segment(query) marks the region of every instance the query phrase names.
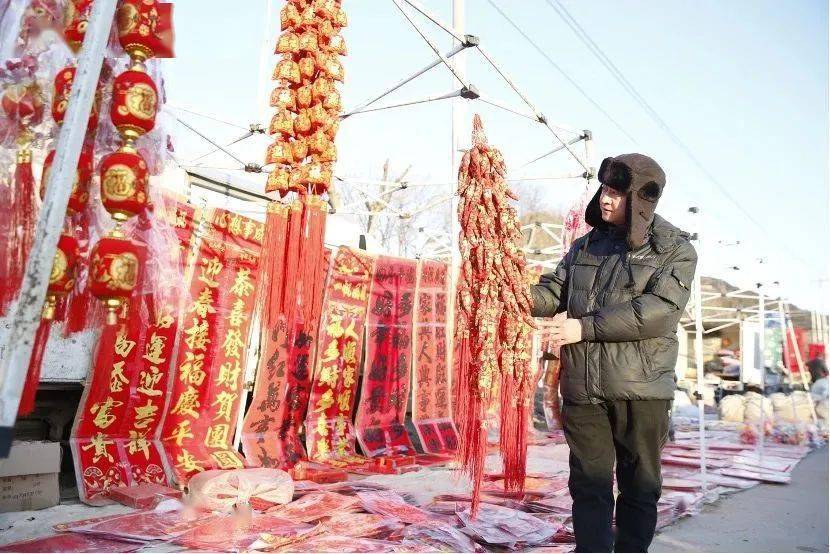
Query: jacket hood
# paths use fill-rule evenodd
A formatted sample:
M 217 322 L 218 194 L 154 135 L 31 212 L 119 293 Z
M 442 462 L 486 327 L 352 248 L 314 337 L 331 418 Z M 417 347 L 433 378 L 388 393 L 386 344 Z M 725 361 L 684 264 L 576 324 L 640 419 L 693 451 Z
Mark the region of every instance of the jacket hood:
M 626 194 L 626 219 L 625 224 L 628 247 L 633 250 L 644 245 L 648 239 L 649 229 L 654 218 L 656 206 L 661 196 L 666 183 L 664 170 L 651 158 L 642 154 L 632 153 L 604 159 L 600 166 L 598 177 L 600 183 Z M 599 202 L 601 191 L 600 187 L 586 208 L 585 217 L 587 223 L 593 227 L 608 227 L 607 223 L 602 220 Z

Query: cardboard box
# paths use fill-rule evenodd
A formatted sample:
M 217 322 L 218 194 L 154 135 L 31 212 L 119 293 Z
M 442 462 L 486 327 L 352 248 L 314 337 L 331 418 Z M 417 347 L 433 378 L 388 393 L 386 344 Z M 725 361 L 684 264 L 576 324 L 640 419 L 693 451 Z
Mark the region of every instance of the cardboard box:
M 0 512 L 38 510 L 57 505 L 59 501 L 59 478 L 61 451 L 59 443 L 49 442 L 39 442 L 17 441 L 12 444 L 9 459 L 0 460 Z

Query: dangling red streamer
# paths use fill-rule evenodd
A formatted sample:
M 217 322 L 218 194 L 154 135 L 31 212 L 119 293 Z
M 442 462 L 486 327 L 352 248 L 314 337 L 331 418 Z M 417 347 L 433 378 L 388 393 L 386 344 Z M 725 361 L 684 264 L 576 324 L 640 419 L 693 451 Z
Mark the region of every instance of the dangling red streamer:
M 33 412 L 35 404 L 35 398 L 40 379 L 41 369 L 45 348 L 49 338 L 51 327 L 51 320 L 45 319 L 41 319 L 39 326 L 36 333 L 32 352 L 23 391 L 20 402 L 18 412 L 19 417 L 26 416 Z
M 35 181 L 32 169 L 32 152 L 27 149 L 20 149 L 17 154 L 17 161 L 14 177 L 14 188 L 11 194 L 12 200 L 9 217 L 9 234 L 1 239 L 6 242 L 4 249 L 5 258 L 0 261 L 4 266 L 2 271 L 0 287 L 0 315 L 4 315 L 9 305 L 19 294 L 27 259 L 34 237 L 34 231 L 37 215 Z

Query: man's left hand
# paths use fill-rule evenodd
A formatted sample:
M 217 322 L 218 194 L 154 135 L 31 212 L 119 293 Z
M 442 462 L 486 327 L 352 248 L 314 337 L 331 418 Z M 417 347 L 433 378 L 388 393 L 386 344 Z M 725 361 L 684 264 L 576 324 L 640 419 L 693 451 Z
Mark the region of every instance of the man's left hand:
M 554 317 L 549 332 L 554 345 L 557 348 L 562 346 L 579 342 L 582 340 L 582 327 L 581 320 L 577 319 L 568 318 L 564 312 Z

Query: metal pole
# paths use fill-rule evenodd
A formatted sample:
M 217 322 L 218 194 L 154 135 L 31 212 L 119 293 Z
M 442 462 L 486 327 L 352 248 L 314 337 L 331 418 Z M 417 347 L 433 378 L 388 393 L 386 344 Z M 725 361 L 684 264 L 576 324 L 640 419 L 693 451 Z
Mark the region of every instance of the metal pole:
M 778 305 L 778 313 L 779 325 L 781 329 L 782 343 L 782 364 L 792 389 L 793 384 L 792 371 L 788 364 L 789 360 L 789 351 L 787 327 L 785 321 L 784 309 L 783 304 L 783 300 L 779 296 Z M 794 390 L 790 390 L 791 407 L 793 422 L 797 423 L 798 419 L 796 410 Z
M 761 284 L 759 282 L 758 287 L 758 301 L 759 331 L 759 339 L 760 351 L 759 360 L 761 388 L 760 410 L 761 412 L 761 425 L 758 443 L 758 455 L 759 459 L 763 459 L 765 435 L 765 408 L 764 403 L 765 397 L 765 299 Z
M 450 212 L 450 248 L 451 262 L 449 274 L 451 299 L 449 303 L 447 332 L 448 332 L 448 344 L 454 344 L 455 318 L 455 305 L 454 296 L 461 262 L 459 246 L 460 223 L 458 217 L 458 211 L 459 199 L 456 193 L 457 185 L 457 174 L 461 159 L 459 153 L 462 143 L 461 133 L 464 126 L 464 120 L 467 116 L 465 102 L 461 97 L 452 100 L 450 175 L 448 188 Z M 453 25 L 456 40 L 464 36 L 465 22 L 465 0 L 452 0 L 453 18 Z M 453 77 L 451 80 L 454 87 L 456 77 L 460 77 L 462 83 L 466 81 L 466 52 L 462 51 L 451 59 Z M 448 348 L 449 354 L 450 380 L 454 372 L 454 348 Z
M 34 243 L 31 250 L 21 288 L 21 293 L 16 306 L 5 350 L 8 354 L 0 363 L 0 458 L 6 458 L 10 450 L 14 424 L 32 351 L 35 333 L 40 322 L 42 309 L 60 234 L 62 230 L 69 198 L 96 89 L 116 7 L 116 0 L 97 0 L 93 6 L 71 93 L 66 116 L 58 137 L 56 154 L 36 228 Z
M 702 489 L 703 493 L 707 493 L 707 472 L 706 449 L 705 420 L 704 394 L 703 337 L 702 292 L 702 281 L 700 265 L 698 262 L 698 267 L 695 273 L 695 355 L 697 379 L 697 396 L 699 424 L 700 465 Z M 697 249 L 698 261 L 703 258 L 703 247 L 700 232 L 702 225 L 698 217 Z M 694 213 L 701 215 L 698 208 Z

